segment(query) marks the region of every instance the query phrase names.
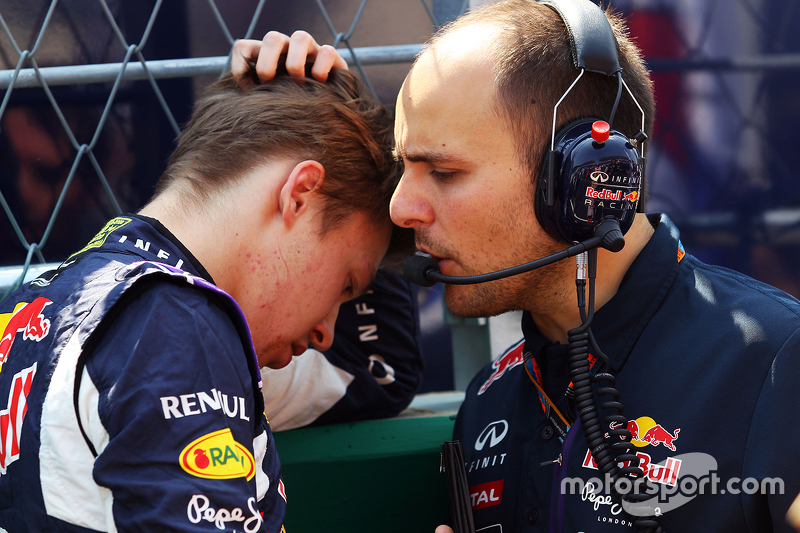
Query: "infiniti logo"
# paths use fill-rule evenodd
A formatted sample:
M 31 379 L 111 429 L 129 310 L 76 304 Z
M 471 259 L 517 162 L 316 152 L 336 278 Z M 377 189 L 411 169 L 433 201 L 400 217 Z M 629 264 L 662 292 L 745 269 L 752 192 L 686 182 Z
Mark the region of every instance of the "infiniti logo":
M 369 358 L 369 365 L 368 370 L 378 383 L 382 385 L 389 385 L 395 381 L 395 371 L 393 367 L 386 362 L 384 358 L 378 355 L 371 355 Z
M 506 435 L 508 430 L 508 423 L 504 420 L 499 420 L 491 423 L 482 431 L 475 443 L 475 450 L 480 451 L 484 448 L 486 443 L 490 438 L 489 445 L 490 449 L 500 443 Z
M 604 183 L 609 180 L 609 176 L 605 172 L 598 170 L 594 170 L 596 171 L 591 172 L 590 177 L 592 181 L 596 182 L 601 181 L 599 182 Z

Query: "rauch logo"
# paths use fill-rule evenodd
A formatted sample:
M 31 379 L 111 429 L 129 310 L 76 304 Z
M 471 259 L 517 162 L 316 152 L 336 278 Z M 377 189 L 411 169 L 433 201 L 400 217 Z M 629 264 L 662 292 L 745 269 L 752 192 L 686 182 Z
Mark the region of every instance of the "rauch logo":
M 248 480 L 253 479 L 255 472 L 255 462 L 251 453 L 242 445 L 234 440 L 230 428 L 217 431 L 207 434 L 197 439 L 184 448 L 180 455 L 180 464 L 183 469 L 190 474 L 198 477 L 210 479 L 228 479 L 244 477 Z

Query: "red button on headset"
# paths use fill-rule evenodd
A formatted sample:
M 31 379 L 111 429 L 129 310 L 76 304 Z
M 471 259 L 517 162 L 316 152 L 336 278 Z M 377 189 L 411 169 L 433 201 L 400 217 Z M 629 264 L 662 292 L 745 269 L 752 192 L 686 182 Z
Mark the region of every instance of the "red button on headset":
M 608 123 L 604 121 L 595 121 L 592 126 L 592 130 L 591 135 L 594 141 L 601 143 L 605 142 L 609 137 L 610 127 Z

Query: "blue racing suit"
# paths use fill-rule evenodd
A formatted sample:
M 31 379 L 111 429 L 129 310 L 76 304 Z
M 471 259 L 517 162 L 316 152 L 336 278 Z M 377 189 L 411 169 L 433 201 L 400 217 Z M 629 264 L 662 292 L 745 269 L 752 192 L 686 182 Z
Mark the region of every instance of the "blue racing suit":
M 81 252 L 18 290 L 0 304 L 0 502 L 0 529 L 10 531 L 234 531 L 279 533 L 282 529 L 286 500 L 279 461 L 260 395 L 260 375 L 247 324 L 237 304 L 219 288 L 187 249 L 157 221 L 130 214 L 113 219 Z

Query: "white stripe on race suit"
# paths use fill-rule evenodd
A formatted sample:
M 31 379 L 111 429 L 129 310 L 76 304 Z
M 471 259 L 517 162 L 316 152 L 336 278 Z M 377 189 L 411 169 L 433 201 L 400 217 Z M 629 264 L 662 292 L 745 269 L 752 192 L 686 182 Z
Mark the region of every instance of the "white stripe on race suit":
M 103 532 L 115 533 L 116 529 L 111 513 L 112 495 L 110 490 L 99 486 L 93 481 L 92 470 L 95 459 L 86 443 L 77 423 L 73 400 L 73 390 L 77 361 L 81 352 L 79 337 L 76 331 L 61 353 L 44 402 L 41 422 L 40 469 L 40 480 L 47 514 L 69 523 Z M 97 405 L 99 393 L 84 370 L 79 395 L 79 407 L 84 428 L 99 453 L 108 441 L 108 436 L 99 420 Z
M 263 462 L 266 455 L 268 441 L 266 432 L 263 432 L 255 438 L 253 442 L 255 463 L 256 479 L 257 501 L 261 501 L 265 497 L 270 485 L 270 480 L 263 467 Z

